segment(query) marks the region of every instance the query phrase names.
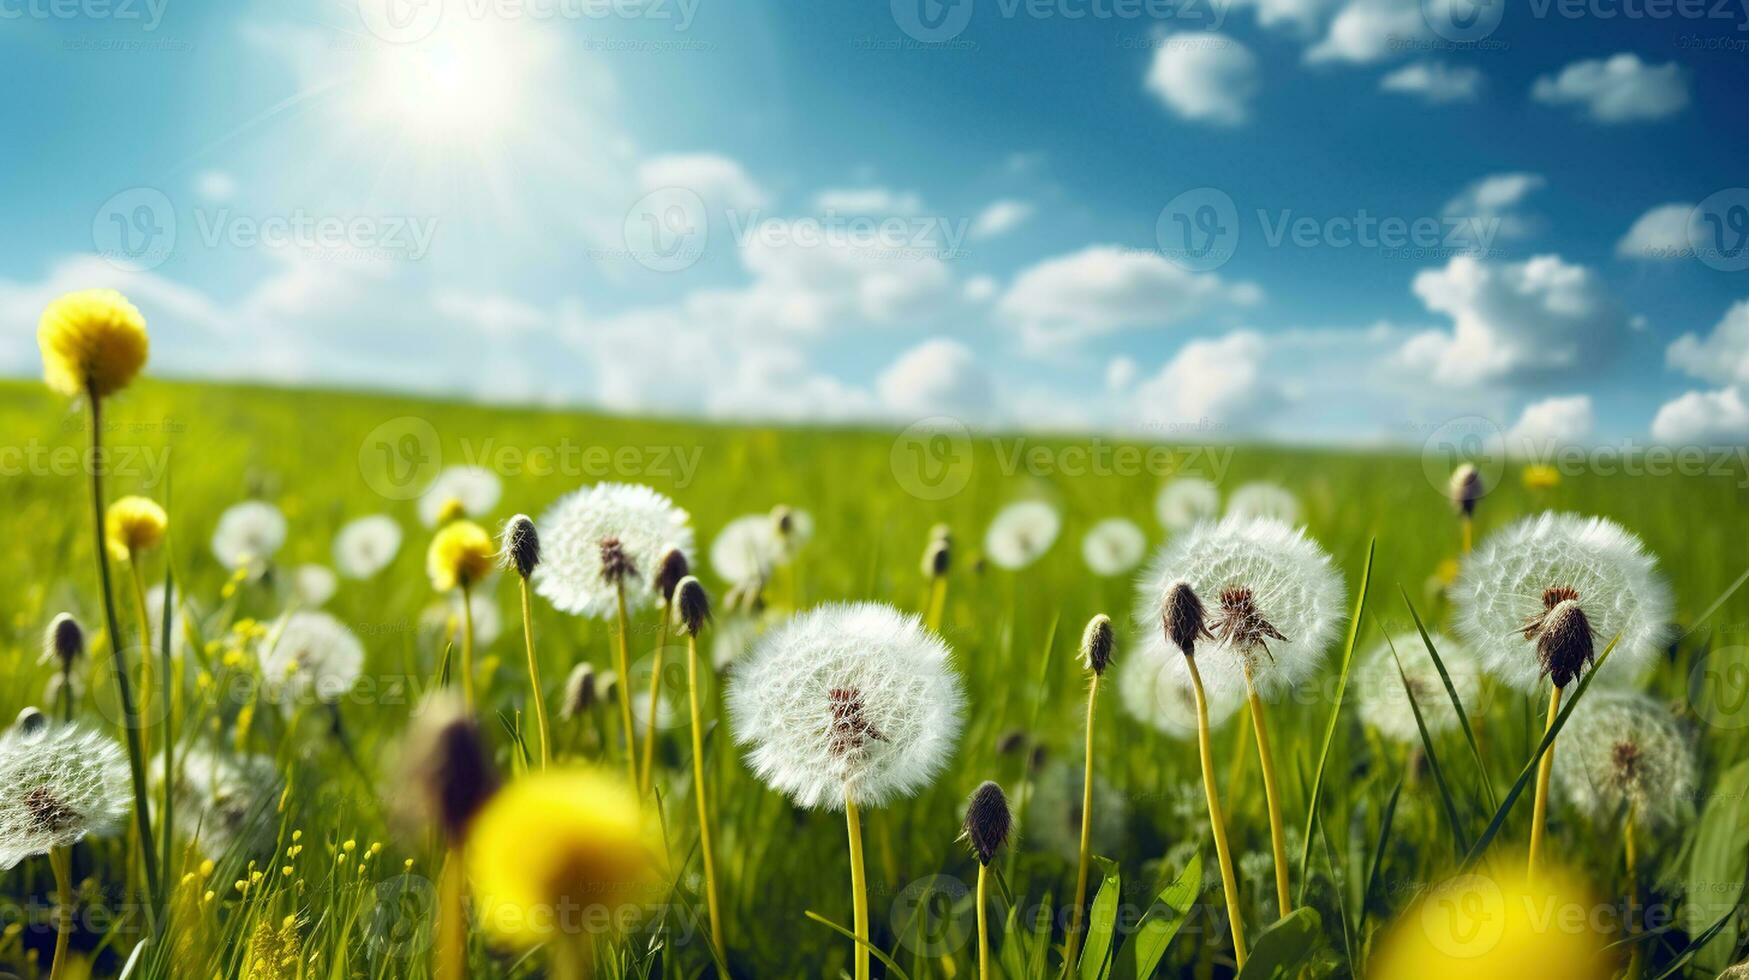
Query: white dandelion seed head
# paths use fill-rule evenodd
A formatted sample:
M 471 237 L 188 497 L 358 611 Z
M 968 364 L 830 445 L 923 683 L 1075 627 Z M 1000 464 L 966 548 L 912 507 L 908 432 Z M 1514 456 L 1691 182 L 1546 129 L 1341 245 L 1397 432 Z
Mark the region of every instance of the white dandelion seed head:
M 913 794 L 931 782 L 948 761 L 960 733 L 964 696 L 947 644 L 918 620 L 881 603 L 861 602 L 821 606 L 770 629 L 729 676 L 727 699 L 735 741 L 748 747 L 747 762 L 760 778 L 804 808 L 841 809 L 847 796 L 860 806 L 876 806 Z
M 287 708 L 312 700 L 333 702 L 352 689 L 358 680 L 363 666 L 364 650 L 359 638 L 333 615 L 319 611 L 297 611 L 287 616 L 280 625 L 265 638 L 259 652 L 263 683 L 267 697 Z
M 1083 538 L 1083 557 L 1090 570 L 1101 576 L 1115 576 L 1129 572 L 1139 564 L 1146 554 L 1147 542 L 1145 534 L 1136 524 L 1124 518 L 1109 518 L 1096 523 Z
M 213 553 L 223 566 L 234 571 L 245 566 L 254 567 L 270 561 L 284 543 L 287 535 L 286 519 L 278 508 L 266 502 L 253 500 L 236 504 L 225 511 L 220 517 L 211 541 Z
M 1646 825 L 1661 826 L 1673 824 L 1688 814 L 1697 788 L 1696 765 L 1691 745 L 1678 721 L 1665 706 L 1644 695 L 1628 691 L 1592 687 L 1581 700 L 1562 732 L 1554 756 L 1554 775 L 1558 786 L 1575 808 L 1591 820 L 1620 818 L 1631 805 L 1637 820 Z
M 131 811 L 131 774 L 124 751 L 113 739 L 76 724 L 60 724 L 30 734 L 11 728 L 0 737 L 0 825 L 0 870 L 11 869 L 24 859 L 74 844 L 89 834 L 103 835 L 117 828 Z
M 318 608 L 327 603 L 337 591 L 338 581 L 334 572 L 326 566 L 311 563 L 301 565 L 294 571 L 292 579 L 292 592 L 300 604 L 308 608 Z
M 815 537 L 815 523 L 811 512 L 797 508 L 782 507 L 773 511 L 770 518 L 777 529 L 786 559 L 791 559 Z M 779 524 L 780 518 L 787 527 L 787 532 Z
M 1156 496 L 1155 509 L 1159 522 L 1169 531 L 1176 533 L 1187 530 L 1200 522 L 1215 520 L 1219 514 L 1220 502 L 1218 489 L 1211 481 L 1197 477 L 1178 477 L 1165 484 Z
M 490 647 L 501 635 L 503 627 L 502 613 L 493 597 L 492 580 L 486 580 L 476 589 L 469 590 L 468 609 L 472 616 L 474 642 L 478 648 Z M 420 618 L 421 630 L 438 641 L 453 630 L 459 644 L 460 631 L 464 622 L 461 590 L 457 590 L 426 607 Z
M 502 494 L 502 484 L 498 476 L 482 466 L 459 465 L 446 468 L 437 474 L 418 501 L 418 512 L 421 522 L 427 527 L 435 527 L 446 517 L 458 509 L 463 517 L 478 518 L 487 515 L 497 504 Z
M 1022 501 L 1009 505 L 995 515 L 985 535 L 984 550 L 990 561 L 1003 568 L 1017 570 L 1030 565 L 1050 549 L 1061 529 L 1061 518 L 1056 509 L 1043 501 Z
M 1271 482 L 1257 481 L 1244 484 L 1235 489 L 1229 498 L 1225 517 L 1265 518 L 1279 521 L 1290 526 L 1298 526 L 1301 521 L 1301 506 L 1295 495 L 1280 485 Z
M 1195 739 L 1198 731 L 1194 692 L 1184 655 L 1167 642 L 1156 617 L 1153 628 L 1142 633 L 1127 651 L 1118 668 L 1118 686 L 1124 708 L 1132 717 L 1176 739 Z M 1211 729 L 1218 728 L 1237 712 L 1244 699 L 1243 691 L 1230 683 L 1232 675 L 1222 671 L 1203 678 Z
M 188 749 L 177 759 L 178 771 L 172 795 L 178 829 L 196 838 L 203 854 L 215 860 L 238 847 L 255 854 L 273 845 L 274 822 L 264 818 L 283 786 L 272 758 L 262 755 L 221 756 L 199 746 Z
M 1357 666 L 1351 678 L 1362 721 L 1392 741 L 1418 746 L 1422 743 L 1414 712 L 1417 707 L 1431 737 L 1457 728 L 1460 721 L 1440 675 L 1418 631 L 1407 631 L 1392 636 L 1389 642 L 1381 640 Z M 1473 717 L 1478 714 L 1482 672 L 1468 646 L 1442 633 L 1428 633 L 1467 715 Z M 1408 683 L 1409 694 L 1404 690 L 1404 677 Z M 1397 673 L 1400 660 L 1403 674 Z
M 379 514 L 355 519 L 342 527 L 334 539 L 333 554 L 336 567 L 343 576 L 355 579 L 370 579 L 387 567 L 397 555 L 403 541 L 403 530 L 397 521 L 387 515 Z
M 1078 858 L 1080 829 L 1083 806 L 1084 769 L 1081 765 L 1059 760 L 1049 763 L 1033 782 L 1032 796 L 1023 810 L 1026 821 L 1025 836 L 1043 849 L 1071 862 Z M 1093 803 L 1089 830 L 1092 849 L 1097 853 L 1109 854 L 1122 844 L 1128 809 L 1125 796 L 1096 772 L 1093 781 Z
M 1535 640 L 1524 637 L 1525 626 L 1545 611 L 1545 589 L 1572 589 L 1592 631 L 1598 654 L 1619 633 L 1620 637 L 1599 682 L 1628 683 L 1640 677 L 1667 643 L 1673 607 L 1671 590 L 1639 538 L 1608 519 L 1550 512 L 1520 520 L 1489 536 L 1464 563 L 1451 592 L 1457 630 L 1479 653 L 1484 669 L 1513 688 L 1533 694 L 1548 687 Z
M 1176 538 L 1158 553 L 1140 579 L 1135 624 L 1144 638 L 1161 633 L 1162 602 L 1169 587 L 1181 581 L 1188 583 L 1206 607 L 1208 627 L 1217 637 L 1198 642 L 1195 656 L 1206 686 L 1244 689 L 1243 668 L 1248 664 L 1260 695 L 1270 699 L 1308 681 L 1319 669 L 1325 651 L 1345 623 L 1345 587 L 1328 554 L 1302 530 L 1272 519 L 1227 517 L 1218 523 L 1202 523 Z M 1231 639 L 1222 639 L 1222 626 L 1250 626 Z M 1243 605 L 1223 606 L 1223 595 L 1230 589 Z
M 767 514 L 751 514 L 734 519 L 724 526 L 712 541 L 709 555 L 712 568 L 718 577 L 733 586 L 761 582 L 768 579 L 774 569 L 788 559 L 786 546 L 771 516 Z
M 648 487 L 634 484 L 604 483 L 580 489 L 560 499 L 536 522 L 544 559 L 533 578 L 536 590 L 562 612 L 597 618 L 612 616 L 617 609 L 616 588 L 603 573 L 602 549 L 604 542 L 615 541 L 636 570 L 625 582 L 628 609 L 652 608 L 661 600 L 653 581 L 668 548 L 678 548 L 692 565 L 694 558 L 694 539 L 687 512 L 674 504 L 668 497 Z

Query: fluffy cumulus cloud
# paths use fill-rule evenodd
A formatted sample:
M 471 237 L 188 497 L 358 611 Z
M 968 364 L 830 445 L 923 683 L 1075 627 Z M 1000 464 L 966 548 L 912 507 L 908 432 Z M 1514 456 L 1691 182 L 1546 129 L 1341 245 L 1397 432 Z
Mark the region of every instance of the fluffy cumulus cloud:
M 1240 125 L 1248 119 L 1250 102 L 1258 90 L 1257 59 L 1245 46 L 1223 35 L 1209 31 L 1175 33 L 1159 41 L 1145 80 L 1145 87 L 1177 116 L 1189 120 L 1227 126 Z
M 1521 238 L 1533 233 L 1538 221 L 1518 211 L 1526 198 L 1547 185 L 1547 179 L 1538 174 L 1526 172 L 1510 172 L 1486 176 L 1472 183 L 1443 207 L 1444 217 L 1475 222 L 1479 236 Z
M 639 164 L 637 171 L 638 184 L 644 193 L 674 187 L 693 191 L 714 210 L 752 210 L 764 206 L 769 198 L 767 192 L 733 159 L 713 153 L 691 153 L 655 156 Z
M 1034 209 L 1030 203 L 1018 200 L 1004 199 L 992 202 L 976 217 L 970 233 L 977 238 L 994 238 L 1017 228 L 1033 215 Z
M 1652 422 L 1652 435 L 1658 441 L 1672 445 L 1711 444 L 1749 444 L 1749 403 L 1745 403 L 1745 386 L 1731 386 L 1719 390 L 1687 392 L 1660 407 Z
M 1381 79 L 1380 87 L 1383 91 L 1420 97 L 1427 102 L 1437 104 L 1475 101 L 1482 87 L 1483 77 L 1478 69 L 1466 66 L 1454 66 L 1444 62 L 1423 61 L 1407 65 L 1389 73 Z
M 1616 245 L 1616 254 L 1623 258 L 1646 260 L 1666 260 L 1684 257 L 1690 254 L 1688 228 L 1695 205 L 1688 203 L 1670 203 L 1653 207 L 1638 218 Z
M 1450 317 L 1452 329 L 1419 332 L 1398 348 L 1398 362 L 1445 386 L 1463 387 L 1540 375 L 1566 375 L 1603 360 L 1627 326 L 1626 317 L 1592 270 L 1545 254 L 1520 262 L 1495 263 L 1469 256 L 1453 257 L 1444 268 L 1423 270 L 1414 278 L 1413 290 L 1429 310 Z
M 1332 62 L 1358 64 L 1374 63 L 1392 58 L 1401 51 L 1405 42 L 1427 36 L 1429 27 L 1418 0 L 1349 0 L 1339 7 L 1329 22 L 1322 39 L 1307 50 L 1306 60 L 1313 63 Z
M 1597 123 L 1612 124 L 1661 119 L 1679 112 L 1689 101 L 1687 82 L 1680 66 L 1674 61 L 1659 66 L 1644 62 L 1636 54 L 1623 52 L 1606 59 L 1581 60 L 1568 65 L 1557 74 L 1538 77 L 1532 88 L 1533 99 L 1548 104 L 1578 106 Z
M 865 187 L 830 189 L 816 194 L 815 207 L 819 212 L 836 212 L 860 215 L 903 216 L 916 215 L 925 209 L 920 194 L 878 186 Z
M 1749 444 L 1749 365 L 1749 301 L 1740 301 L 1731 307 L 1705 339 L 1689 332 L 1678 338 L 1666 351 L 1669 365 L 1697 378 L 1724 385 L 1716 390 L 1691 390 L 1661 406 L 1652 423 L 1653 437 L 1668 443 L 1724 442 Z
M 1683 335 L 1671 344 L 1667 351 L 1669 365 L 1695 377 L 1718 383 L 1749 384 L 1749 300 L 1736 302 L 1725 314 L 1705 339 L 1691 332 Z
M 1126 417 L 1129 423 L 1144 430 L 1161 431 L 1180 426 L 1212 422 L 1228 430 L 1249 431 L 1268 419 L 1285 403 L 1284 394 L 1265 367 L 1269 349 L 1263 335 L 1242 329 L 1216 338 L 1192 340 L 1154 374 L 1136 385 Z
M 1591 435 L 1595 424 L 1595 415 L 1590 397 L 1585 395 L 1573 395 L 1547 398 L 1527 405 L 1516 423 L 1506 435 L 1506 444 L 1509 452 L 1534 458 L 1545 455 L 1562 446 L 1580 443 Z
M 977 355 L 966 345 L 948 338 L 936 337 L 923 342 L 900 355 L 876 380 L 876 390 L 883 408 L 894 417 L 913 420 L 938 415 L 950 415 L 964 420 L 979 421 L 987 418 L 992 406 L 992 383 Z
M 1020 272 L 997 302 L 997 315 L 1004 323 L 1021 331 L 1028 343 L 1036 349 L 1134 327 L 1166 325 L 1222 307 L 1247 306 L 1261 301 L 1262 293 L 1254 284 L 1227 281 L 1214 274 L 1186 271 L 1157 253 L 1097 244 L 1073 253 L 1044 260 Z

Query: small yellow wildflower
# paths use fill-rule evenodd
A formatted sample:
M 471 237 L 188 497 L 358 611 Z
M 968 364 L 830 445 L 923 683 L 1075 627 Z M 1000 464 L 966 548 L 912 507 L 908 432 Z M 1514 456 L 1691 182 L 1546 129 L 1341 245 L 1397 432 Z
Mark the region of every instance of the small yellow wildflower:
M 109 505 L 105 518 L 106 544 L 112 557 L 119 561 L 129 560 L 138 554 L 156 547 L 162 540 L 168 524 L 167 514 L 159 504 L 145 497 L 129 495 L 119 498 Z
M 1524 487 L 1528 490 L 1534 492 L 1543 492 L 1551 490 L 1559 486 L 1561 479 L 1559 471 L 1555 467 L 1545 464 L 1535 464 L 1524 467 L 1521 476 Z
M 494 567 L 494 542 L 485 530 L 471 521 L 461 520 L 445 525 L 433 538 L 427 556 L 427 571 L 434 588 L 441 592 L 474 584 L 491 572 Z
M 138 309 L 115 289 L 92 289 L 68 293 L 51 302 L 40 317 L 37 336 L 44 362 L 44 380 L 53 391 L 72 396 L 90 393 L 101 399 L 127 386 L 145 365 L 149 348 L 145 319 Z

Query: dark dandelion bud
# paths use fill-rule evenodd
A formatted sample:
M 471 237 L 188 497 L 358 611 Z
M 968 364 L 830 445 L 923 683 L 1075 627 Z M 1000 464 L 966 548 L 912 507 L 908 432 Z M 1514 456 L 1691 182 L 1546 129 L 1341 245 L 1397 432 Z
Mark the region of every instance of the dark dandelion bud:
M 561 707 L 561 716 L 567 720 L 586 714 L 597 701 L 599 694 L 596 674 L 592 665 L 587 662 L 581 662 L 574 667 L 566 681 L 564 698 Z
M 1169 587 L 1162 603 L 1162 623 L 1165 634 L 1170 641 L 1187 656 L 1193 656 L 1197 639 L 1212 637 L 1206 626 L 1206 608 L 1191 586 L 1186 582 L 1180 581 Z
M 505 567 L 513 567 L 522 578 L 528 579 L 541 562 L 540 544 L 535 524 L 527 515 L 517 514 L 506 523 L 501 533 L 500 558 Z
M 786 505 L 776 505 L 771 512 L 771 518 L 775 529 L 779 535 L 787 538 L 794 530 L 794 511 Z
M 1027 735 L 1023 730 L 1015 729 L 1007 732 L 1000 736 L 996 745 L 998 753 L 1002 755 L 1009 755 L 1019 751 L 1027 745 Z
M 1557 688 L 1566 688 L 1595 658 L 1594 632 L 1580 604 L 1577 591 L 1569 587 L 1554 587 L 1545 589 L 1543 597 L 1544 611 L 1525 624 L 1521 635 L 1535 643 L 1542 669 Z
M 670 602 L 674 599 L 678 586 L 690 573 L 689 564 L 685 555 L 679 548 L 669 546 L 660 559 L 654 583 L 664 602 Z
M 1011 817 L 1007 801 L 1000 787 L 994 781 L 986 781 L 975 790 L 970 799 L 965 816 L 963 838 L 971 844 L 974 854 L 982 865 L 989 865 L 1000 847 L 1006 842 L 1011 828 Z
M 430 704 L 410 743 L 411 770 L 422 789 L 436 823 L 452 846 L 464 840 L 471 820 L 498 789 L 499 779 L 478 726 L 456 699 L 446 695 Z
M 681 580 L 674 594 L 677 618 L 688 636 L 696 637 L 710 617 L 709 599 L 702 585 L 695 577 L 687 576 Z
M 1448 494 L 1453 507 L 1466 518 L 1473 515 L 1477 502 L 1486 494 L 1486 488 L 1479 472 L 1472 464 L 1465 463 L 1459 466 L 1451 475 L 1448 487 Z
M 47 629 L 45 637 L 45 658 L 53 657 L 59 660 L 64 668 L 70 667 L 75 660 L 84 653 L 85 647 L 84 631 L 76 619 L 70 613 L 61 613 L 54 618 Z
M 49 719 L 40 711 L 32 706 L 28 706 L 21 710 L 14 724 L 15 730 L 24 735 L 34 735 L 43 731 L 48 727 Z
M 1104 614 L 1098 614 L 1089 621 L 1083 635 L 1080 651 L 1080 655 L 1084 666 L 1093 671 L 1095 675 L 1102 675 L 1110 663 L 1115 642 L 1114 632 L 1110 618 Z
M 951 568 L 951 542 L 944 538 L 932 538 L 926 547 L 921 564 L 923 573 L 927 577 L 932 579 L 946 575 Z
M 621 585 L 628 578 L 637 574 L 638 569 L 620 541 L 617 537 L 607 537 L 600 542 L 600 552 L 602 575 L 603 580 L 610 585 Z

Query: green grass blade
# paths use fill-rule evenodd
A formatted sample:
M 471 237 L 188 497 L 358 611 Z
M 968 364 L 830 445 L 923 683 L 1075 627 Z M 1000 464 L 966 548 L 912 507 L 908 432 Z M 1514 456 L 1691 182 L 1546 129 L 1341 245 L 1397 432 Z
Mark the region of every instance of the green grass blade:
M 1121 892 L 1120 870 L 1116 863 L 1102 857 L 1094 856 L 1104 878 L 1089 912 L 1087 930 L 1082 949 L 1078 972 L 1082 980 L 1103 980 L 1110 972 L 1112 959 L 1111 944 Z
M 1451 679 L 1449 673 L 1406 591 L 1399 584 L 1399 589 L 1425 647 L 1429 654 L 1443 683 L 1449 698 L 1456 711 L 1461 727 L 1474 759 L 1480 781 L 1486 795 L 1490 809 L 1498 809 L 1499 802 L 1466 711 Z
M 1385 845 L 1389 838 L 1404 781 L 1401 775 L 1393 788 L 1381 817 L 1379 832 L 1369 864 L 1369 871 L 1365 890 L 1362 897 L 1361 921 L 1363 926 L 1374 894 L 1377 890 Z
M 1457 803 L 1443 774 L 1432 739 L 1392 641 L 1387 636 L 1387 642 L 1405 694 L 1408 698 L 1431 773 L 1436 783 L 1453 837 L 1455 853 L 1460 856 L 1466 852 L 1467 846 Z
M 1269 926 L 1256 939 L 1244 968 L 1239 971 L 1237 980 L 1284 980 L 1297 975 L 1298 968 L 1307 961 L 1316 949 L 1322 937 L 1321 917 L 1314 908 L 1303 906 Z
M 1121 948 L 1112 975 L 1113 980 L 1135 980 L 1152 977 L 1168 946 L 1187 920 L 1188 913 L 1202 890 L 1202 867 L 1200 852 L 1193 855 L 1182 873 L 1157 896 L 1156 901 Z
M 1682 639 L 1691 634 L 1729 600 L 1749 579 L 1749 569 L 1746 570 L 1704 611 L 1696 618 L 1687 631 L 1683 632 Z
M 859 945 L 868 949 L 873 956 L 882 962 L 897 980 L 910 980 L 909 975 L 890 957 L 876 946 L 855 936 L 853 932 L 811 910 L 805 910 L 804 914 L 807 918 L 826 926 Z

